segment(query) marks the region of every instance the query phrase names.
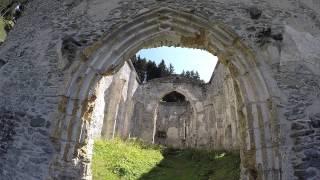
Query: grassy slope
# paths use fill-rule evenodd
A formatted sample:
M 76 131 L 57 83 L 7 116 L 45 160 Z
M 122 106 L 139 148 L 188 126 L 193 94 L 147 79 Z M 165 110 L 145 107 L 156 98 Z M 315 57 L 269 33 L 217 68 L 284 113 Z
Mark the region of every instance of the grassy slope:
M 137 179 L 144 173 L 149 171 L 159 162 L 163 159 L 160 149 L 156 148 L 146 148 L 141 144 L 137 142 L 124 142 L 119 140 L 105 141 L 99 140 L 95 142 L 94 148 L 93 163 L 92 167 L 93 171 L 93 176 L 94 180 L 108 180 L 127 179 L 125 180 Z
M 215 180 L 238 180 L 240 171 L 239 168 L 240 163 L 239 156 L 235 154 L 226 154 L 220 158 L 219 155 L 225 153 L 219 153 L 210 151 L 190 150 L 171 150 L 165 154 L 165 158 L 153 170 L 145 175 L 140 179 L 145 180 L 150 180 L 148 179 L 157 180 L 206 180 L 210 179 Z
M 139 143 L 129 142 L 123 142 L 119 140 L 113 141 L 97 141 L 94 146 L 93 169 L 94 180 L 117 180 L 122 179 L 127 180 L 131 179 L 148 180 L 229 180 L 234 180 L 239 179 L 240 170 L 239 169 L 240 162 L 239 155 L 233 154 L 226 154 L 225 156 L 219 157 L 220 153 L 204 151 L 190 150 L 176 150 L 168 149 L 164 150 L 156 147 L 147 147 Z

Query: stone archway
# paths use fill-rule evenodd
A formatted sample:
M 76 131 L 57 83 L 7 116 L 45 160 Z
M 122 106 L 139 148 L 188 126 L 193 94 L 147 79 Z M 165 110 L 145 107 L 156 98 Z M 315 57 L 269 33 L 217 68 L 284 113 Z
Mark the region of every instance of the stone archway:
M 179 12 L 169 8 L 162 8 L 148 11 L 138 16 L 132 21 L 116 29 L 103 39 L 83 51 L 83 59 L 70 81 L 61 103 L 66 105 L 62 112 L 73 112 L 63 118 L 57 126 L 58 129 L 62 124 L 70 130 L 57 129 L 52 136 L 59 141 L 55 144 L 60 147 L 61 151 L 56 157 L 51 166 L 52 176 L 57 177 L 67 176 L 75 178 L 90 179 L 90 150 L 88 131 L 91 110 L 94 105 L 94 93 L 92 89 L 103 76 L 114 73 L 129 57 L 140 49 L 165 45 L 204 49 L 218 56 L 220 61 L 229 69 L 234 80 L 237 96 L 240 121 L 239 131 L 242 173 L 243 178 L 256 179 L 280 179 L 280 164 L 278 144 L 278 132 L 275 126 L 276 116 L 269 92 L 264 79 L 257 65 L 254 53 L 243 43 L 234 32 L 219 22 L 211 22 L 205 19 L 186 12 Z

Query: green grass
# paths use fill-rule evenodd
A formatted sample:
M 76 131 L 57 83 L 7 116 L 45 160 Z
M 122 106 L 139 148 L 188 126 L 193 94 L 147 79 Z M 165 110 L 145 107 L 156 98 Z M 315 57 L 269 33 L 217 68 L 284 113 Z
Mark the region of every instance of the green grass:
M 4 28 L 5 28 L 5 19 L 4 21 L 3 17 L 0 16 L 0 42 L 3 42 L 6 38 L 6 32 Z
M 196 150 L 188 149 L 184 150 L 170 149 L 166 149 L 162 147 L 152 146 L 148 146 L 136 141 L 128 141 L 124 142 L 120 140 L 103 141 L 100 140 L 96 141 L 94 146 L 93 165 L 92 167 L 94 180 L 129 180 L 133 179 L 144 180 L 235 180 L 239 179 L 240 169 L 240 159 L 238 154 L 217 152 L 201 150 Z
M 106 141 L 99 140 L 95 141 L 94 147 L 93 162 L 92 168 L 93 172 L 93 180 L 116 180 L 120 179 L 131 180 L 138 179 L 142 174 L 147 172 L 151 170 L 154 166 L 163 159 L 160 147 L 148 147 L 139 142 L 135 141 L 127 141 L 125 142 L 118 139 Z
M 157 180 L 217 180 L 239 180 L 240 168 L 239 169 L 240 162 L 239 155 L 230 153 L 215 152 L 211 151 L 186 149 L 188 150 L 180 150 L 168 149 L 164 155 L 165 157 L 152 171 L 144 175 L 140 180 L 150 180 L 148 179 Z

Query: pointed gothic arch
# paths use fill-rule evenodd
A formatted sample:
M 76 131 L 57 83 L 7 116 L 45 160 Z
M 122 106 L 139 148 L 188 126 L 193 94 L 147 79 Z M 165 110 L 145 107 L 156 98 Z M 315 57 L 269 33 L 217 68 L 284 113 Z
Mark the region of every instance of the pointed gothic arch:
M 178 11 L 166 7 L 158 9 L 153 9 L 139 15 L 129 22 L 116 28 L 105 37 L 83 51 L 83 60 L 79 64 L 77 69 L 73 74 L 66 88 L 61 102 L 66 105 L 61 111 L 62 115 L 57 124 L 52 136 L 60 150 L 51 166 L 53 177 L 68 173 L 77 178 L 90 179 L 90 162 L 92 141 L 88 135 L 89 127 L 90 110 L 94 105 L 94 93 L 93 89 L 99 80 L 105 75 L 111 74 L 121 67 L 124 61 L 128 59 L 139 50 L 143 48 L 158 47 L 164 45 L 204 49 L 219 57 L 219 61 L 228 68 L 235 82 L 235 87 L 238 91 L 237 97 L 239 108 L 238 115 L 240 119 L 240 125 L 239 129 L 242 176 L 250 178 L 262 178 L 267 179 L 271 177 L 279 179 L 281 166 L 279 156 L 279 149 L 273 147 L 278 147 L 278 132 L 275 121 L 275 112 L 267 86 L 256 62 L 255 55 L 240 39 L 232 30 L 220 22 L 208 20 L 190 13 Z

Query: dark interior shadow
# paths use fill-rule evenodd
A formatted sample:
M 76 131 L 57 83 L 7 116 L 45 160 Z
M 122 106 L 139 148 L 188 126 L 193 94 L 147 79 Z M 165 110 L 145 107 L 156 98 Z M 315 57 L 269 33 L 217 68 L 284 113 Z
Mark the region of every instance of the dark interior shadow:
M 139 180 L 210 180 L 238 180 L 240 177 L 240 157 L 238 153 L 229 153 L 217 152 L 202 150 L 198 150 L 186 149 L 182 150 L 178 149 L 173 149 L 167 148 L 163 152 L 164 159 L 155 167 L 150 171 L 139 178 Z

